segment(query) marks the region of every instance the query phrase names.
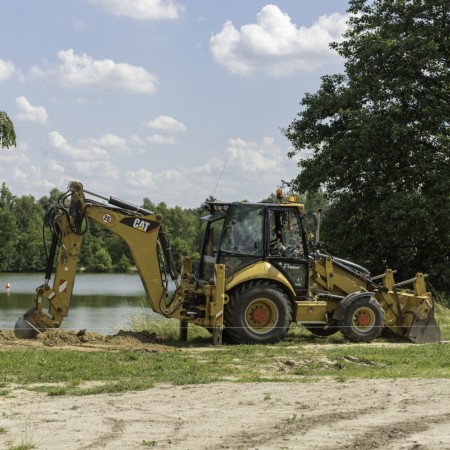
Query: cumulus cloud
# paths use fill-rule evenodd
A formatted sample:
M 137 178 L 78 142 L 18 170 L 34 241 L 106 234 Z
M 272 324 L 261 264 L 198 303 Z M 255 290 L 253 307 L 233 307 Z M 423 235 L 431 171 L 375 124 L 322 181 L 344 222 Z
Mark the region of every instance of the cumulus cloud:
M 337 13 L 322 16 L 310 27 L 297 27 L 288 15 L 282 12 L 277 5 L 265 5 L 257 15 L 256 23 L 244 25 L 238 30 L 231 21 L 225 22 L 221 31 L 210 38 L 210 50 L 215 60 L 226 67 L 233 73 L 241 75 L 249 75 L 256 71 L 261 71 L 271 76 L 285 76 L 302 71 L 315 69 L 321 66 L 331 59 L 338 57 L 336 53 L 329 48 L 329 42 L 340 41 L 345 30 L 347 17 Z
M 48 114 L 46 110 L 43 106 L 34 106 L 30 103 L 26 97 L 21 96 L 16 98 L 16 104 L 19 110 L 19 111 L 16 115 L 17 120 L 22 121 L 26 121 L 39 123 L 44 124 L 48 121 Z
M 158 134 L 154 134 L 154 135 L 149 136 L 146 138 L 147 142 L 168 145 L 166 144 L 172 145 L 177 143 L 176 139 L 173 137 L 166 137 Z
M 239 138 L 229 139 L 226 152 L 228 163 L 232 166 L 243 172 L 256 172 L 260 173 L 266 171 L 275 171 L 279 165 L 281 154 L 279 149 L 276 145 L 273 138 L 267 138 L 269 137 L 263 139 L 261 144 L 254 142 L 248 142 Z
M 157 190 L 163 187 L 172 186 L 176 185 L 181 187 L 184 183 L 184 190 L 189 181 L 185 179 L 182 172 L 178 170 L 164 170 L 158 173 L 154 173 L 146 169 L 140 169 L 133 171 L 127 171 L 125 174 L 125 178 L 128 185 L 132 187 L 142 189 L 153 189 Z
M 87 141 L 94 146 L 109 148 L 128 148 L 126 139 L 120 137 L 112 134 L 108 133 L 98 138 L 94 138 Z
M 182 123 L 170 116 L 161 115 L 147 122 L 146 127 L 149 128 L 173 132 L 186 131 L 187 127 Z
M 33 163 L 27 153 L 28 145 L 22 141 L 14 152 L 0 152 L 0 176 L 14 192 L 30 185 L 31 180 L 39 180 L 39 186 L 34 186 L 34 194 L 39 191 L 47 194 L 51 187 L 55 187 L 53 183 L 62 181 L 57 176 L 51 175 L 52 184 L 44 177 L 48 177 L 52 167 L 46 164 L 44 170 L 39 166 Z
M 156 89 L 157 81 L 156 76 L 141 67 L 132 65 L 125 63 L 118 63 L 110 59 L 96 60 L 85 53 L 77 55 L 72 48 L 68 50 L 61 50 L 57 53 L 60 63 L 56 68 L 50 70 L 50 72 L 55 73 L 60 83 L 66 87 L 81 87 L 98 86 L 105 89 L 115 89 L 132 91 L 142 93 L 153 93 Z M 37 73 L 42 69 L 34 68 L 32 73 Z
M 185 165 L 158 172 L 141 169 L 125 172 L 124 179 L 130 191 L 137 196 L 149 196 L 154 200 L 169 202 L 179 202 L 181 197 L 184 204 L 198 205 L 209 195 L 213 195 L 223 201 L 230 201 L 241 200 L 245 198 L 251 201 L 260 201 L 262 196 L 268 195 L 276 189 L 282 179 L 290 179 L 297 173 L 297 165 L 287 158 L 285 149 L 283 152 L 272 137 L 265 137 L 259 142 L 248 141 L 241 138 L 235 138 L 229 139 L 223 153 L 211 155 L 209 159 L 202 164 L 189 166 Z M 202 192 L 203 198 L 196 198 Z M 165 197 L 161 198 L 162 191 Z
M 125 17 L 138 20 L 160 20 L 167 19 L 171 20 L 179 18 L 185 9 L 184 6 L 172 0 L 89 0 L 91 4 L 113 15 Z
M 0 82 L 6 81 L 7 80 L 11 78 L 16 72 L 15 66 L 14 66 L 13 62 L 0 59 Z
M 48 159 L 60 161 L 66 168 L 65 173 L 66 180 L 75 179 L 85 179 L 92 177 L 94 181 L 92 187 L 103 186 L 104 180 L 113 180 L 118 178 L 119 174 L 119 170 L 111 162 L 109 152 L 91 142 L 86 141 L 80 145 L 73 145 L 60 133 L 56 131 L 49 132 L 50 154 Z M 106 140 L 111 139 L 107 137 Z
M 107 160 L 109 156 L 107 151 L 95 145 L 83 147 L 81 146 L 72 146 L 61 133 L 57 131 L 53 131 L 49 133 L 50 148 L 58 155 L 68 157 L 73 160 L 84 161 Z
M 115 154 L 120 156 L 124 156 L 131 155 L 132 151 L 130 145 L 133 144 L 133 138 L 129 141 L 123 138 L 113 134 L 107 133 L 97 138 L 93 138 L 82 140 L 80 142 L 80 146 L 84 148 L 91 149 L 96 149 L 100 148 L 106 151 L 110 154 Z

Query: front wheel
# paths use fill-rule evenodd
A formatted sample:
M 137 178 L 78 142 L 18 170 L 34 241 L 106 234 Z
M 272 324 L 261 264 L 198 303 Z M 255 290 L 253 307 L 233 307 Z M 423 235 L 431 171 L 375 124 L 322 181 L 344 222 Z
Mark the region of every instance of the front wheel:
M 225 307 L 225 327 L 226 335 L 231 338 L 233 342 L 243 344 L 269 344 L 277 342 L 283 339 L 290 325 L 292 318 L 292 307 L 286 294 L 275 284 L 268 281 L 256 281 L 243 284 L 238 287 L 231 293 L 229 302 Z
M 364 296 L 362 297 L 357 297 L 347 303 L 343 300 L 341 320 L 338 321 L 341 333 L 348 339 L 354 342 L 370 342 L 379 336 L 384 326 L 384 312 L 379 303 L 371 296 Z

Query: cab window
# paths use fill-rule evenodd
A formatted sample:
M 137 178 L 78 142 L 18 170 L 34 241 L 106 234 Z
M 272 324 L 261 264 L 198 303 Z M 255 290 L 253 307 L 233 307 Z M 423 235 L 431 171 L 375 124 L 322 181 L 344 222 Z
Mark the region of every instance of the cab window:
M 302 234 L 302 230 L 298 215 L 294 209 L 285 210 L 269 210 L 269 248 L 268 252 L 269 256 L 297 257 L 303 255 Z
M 238 204 L 233 207 L 229 213 L 225 225 L 223 239 L 220 250 L 224 252 L 242 255 L 255 255 L 262 256 L 263 252 L 263 218 L 264 209 L 260 207 L 248 206 Z

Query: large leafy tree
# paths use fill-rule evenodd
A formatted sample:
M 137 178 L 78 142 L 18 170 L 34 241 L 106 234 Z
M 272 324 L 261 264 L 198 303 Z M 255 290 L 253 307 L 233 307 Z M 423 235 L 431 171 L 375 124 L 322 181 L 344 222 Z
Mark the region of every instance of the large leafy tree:
M 13 123 L 6 112 L 0 110 L 0 147 L 8 148 L 12 146 L 16 146 L 16 136 L 14 127 Z
M 349 27 L 343 42 L 331 44 L 345 60 L 345 73 L 323 76 L 319 90 L 313 94 L 306 94 L 301 102 L 302 109 L 297 118 L 283 131 L 295 147 L 289 156 L 300 155 L 300 173 L 291 183 L 293 189 L 314 191 L 323 186 L 333 203 L 323 227 L 332 251 L 365 264 L 375 272 L 382 271 L 387 265 L 398 267 L 402 275 L 420 270 L 429 272 L 435 285 L 450 290 L 450 163 L 449 136 L 450 60 L 449 17 L 450 4 L 445 0 L 349 0 Z

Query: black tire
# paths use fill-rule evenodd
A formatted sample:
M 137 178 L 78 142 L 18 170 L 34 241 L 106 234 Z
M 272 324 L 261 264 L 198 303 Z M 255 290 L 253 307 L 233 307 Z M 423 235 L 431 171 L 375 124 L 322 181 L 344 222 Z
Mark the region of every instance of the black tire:
M 343 301 L 341 315 L 342 319 L 338 321 L 341 333 L 349 340 L 355 342 L 370 342 L 379 336 L 384 326 L 384 312 L 380 305 L 372 296 L 367 295 L 354 298 L 354 299 L 348 302 Z
M 231 293 L 229 302 L 225 307 L 225 333 L 234 343 L 243 344 L 269 344 L 277 342 L 283 339 L 292 321 L 292 307 L 287 295 L 275 284 L 268 281 L 252 281 L 239 286 Z
M 340 329 L 337 323 L 337 321 L 333 320 L 331 320 L 328 324 L 324 325 L 305 325 L 305 328 L 309 330 L 312 334 L 319 336 L 325 337 L 333 335 L 337 333 Z

